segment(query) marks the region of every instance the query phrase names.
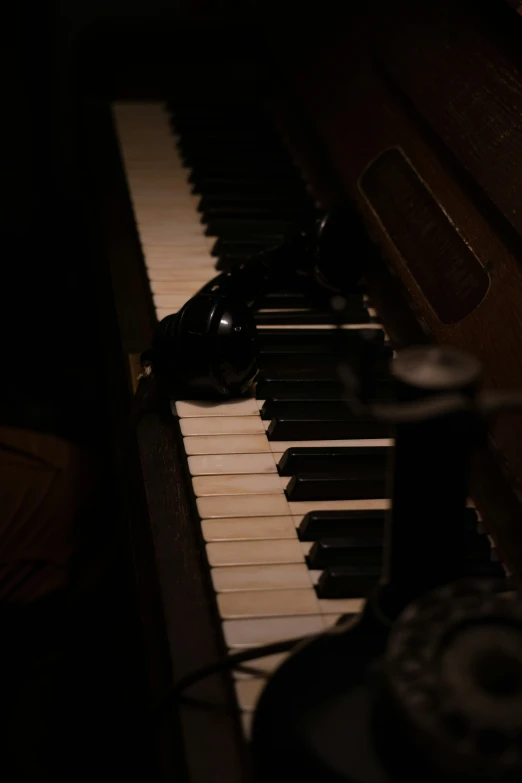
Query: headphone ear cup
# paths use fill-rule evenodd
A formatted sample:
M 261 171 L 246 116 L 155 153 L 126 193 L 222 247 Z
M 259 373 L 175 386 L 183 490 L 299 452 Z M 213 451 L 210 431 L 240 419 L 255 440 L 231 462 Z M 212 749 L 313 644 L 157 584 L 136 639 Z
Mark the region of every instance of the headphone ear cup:
M 155 370 L 167 379 L 171 387 L 186 398 L 206 398 L 223 399 L 242 394 L 251 384 L 257 374 L 255 326 L 251 312 L 246 305 L 226 297 L 210 294 L 198 294 L 186 303 L 178 313 L 167 317 L 158 324 L 153 343 Z

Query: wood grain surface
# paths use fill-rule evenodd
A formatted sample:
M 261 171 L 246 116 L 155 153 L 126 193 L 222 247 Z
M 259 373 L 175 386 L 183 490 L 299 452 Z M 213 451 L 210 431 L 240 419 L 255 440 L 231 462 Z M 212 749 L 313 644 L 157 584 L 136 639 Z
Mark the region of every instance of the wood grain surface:
M 430 4 L 405 1 L 393 14 L 384 12 L 375 45 L 375 50 L 396 82 L 478 185 L 519 233 L 522 229 L 522 211 L 520 207 L 522 192 L 522 81 L 520 35 L 514 40 L 511 25 L 504 25 L 501 13 L 490 21 L 484 3 L 442 1 Z

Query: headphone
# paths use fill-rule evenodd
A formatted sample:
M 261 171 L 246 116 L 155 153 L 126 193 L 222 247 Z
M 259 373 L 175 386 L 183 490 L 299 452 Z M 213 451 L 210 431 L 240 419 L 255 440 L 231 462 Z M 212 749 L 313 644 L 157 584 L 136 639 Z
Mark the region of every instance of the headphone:
M 233 271 L 222 273 L 207 284 L 176 313 L 165 317 L 156 328 L 151 351 L 145 355 L 153 370 L 187 398 L 222 400 L 243 395 L 257 376 L 257 342 L 253 312 L 261 298 L 272 290 L 284 287 L 304 287 L 320 303 L 335 315 L 329 301 L 333 296 L 352 290 L 364 273 L 368 254 L 369 240 L 363 223 L 356 213 L 339 206 L 317 220 L 309 230 L 300 232 L 280 245 L 255 255 Z

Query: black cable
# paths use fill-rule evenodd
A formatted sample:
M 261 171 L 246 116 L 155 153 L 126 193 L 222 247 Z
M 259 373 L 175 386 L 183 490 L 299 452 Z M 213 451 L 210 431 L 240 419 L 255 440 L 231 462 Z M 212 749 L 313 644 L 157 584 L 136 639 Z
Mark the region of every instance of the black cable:
M 315 634 L 286 640 L 248 649 L 228 656 L 198 669 L 184 676 L 155 708 L 152 715 L 152 720 L 161 720 L 164 715 L 182 695 L 185 690 L 205 678 L 213 674 L 233 668 L 239 668 L 242 663 L 274 654 L 291 651 L 297 644 L 317 638 Z M 245 667 L 247 673 L 257 672 L 256 668 L 249 671 L 250 667 Z

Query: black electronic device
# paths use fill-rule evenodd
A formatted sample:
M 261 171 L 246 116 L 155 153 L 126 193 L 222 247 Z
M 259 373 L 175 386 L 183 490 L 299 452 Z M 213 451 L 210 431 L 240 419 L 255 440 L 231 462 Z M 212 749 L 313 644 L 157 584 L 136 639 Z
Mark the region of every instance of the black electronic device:
M 304 291 L 316 302 L 331 310 L 334 318 L 340 314 L 329 301 L 336 295 L 353 290 L 363 274 L 368 245 L 368 239 L 361 221 L 353 211 L 337 207 L 315 222 L 309 230 L 298 232 L 284 243 L 256 255 L 232 271 L 222 273 L 208 283 L 176 313 L 168 316 L 159 323 L 154 336 L 152 351 L 145 354 L 144 359 L 151 362 L 152 369 L 177 388 L 182 388 L 189 397 L 222 399 L 239 396 L 249 388 L 257 373 L 256 357 L 258 353 L 253 312 L 261 298 L 274 289 L 284 287 Z

